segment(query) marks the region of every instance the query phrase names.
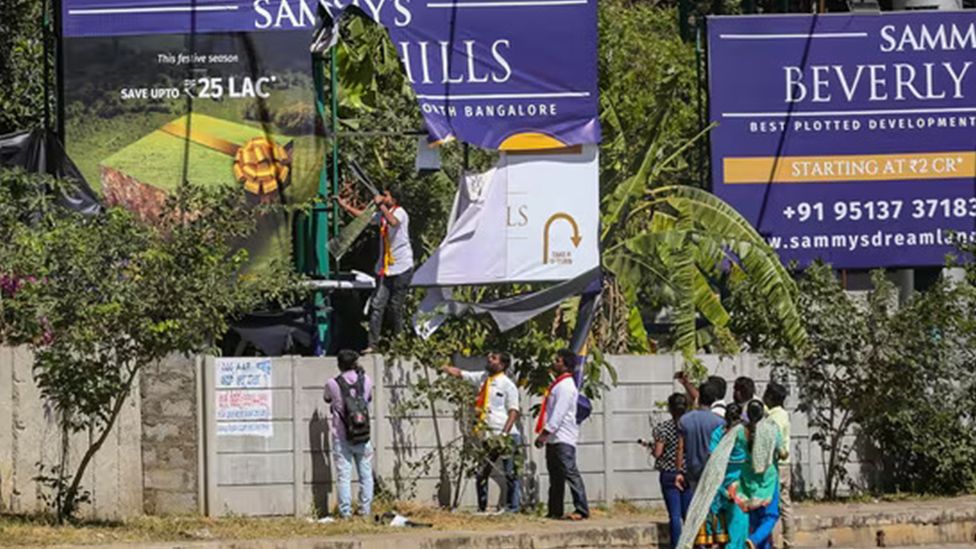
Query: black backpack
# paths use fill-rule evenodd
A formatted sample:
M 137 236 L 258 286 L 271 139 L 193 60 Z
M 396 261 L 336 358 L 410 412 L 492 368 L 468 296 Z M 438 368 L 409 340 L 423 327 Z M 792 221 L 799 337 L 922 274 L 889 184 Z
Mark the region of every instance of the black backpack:
M 362 370 L 358 370 L 356 383 L 350 385 L 341 373 L 336 379 L 344 404 L 344 412 L 342 418 L 346 433 L 346 440 L 352 444 L 362 444 L 370 441 L 370 425 L 369 404 L 365 398 L 364 381 L 365 374 Z M 352 389 L 355 389 L 355 394 L 352 394 Z

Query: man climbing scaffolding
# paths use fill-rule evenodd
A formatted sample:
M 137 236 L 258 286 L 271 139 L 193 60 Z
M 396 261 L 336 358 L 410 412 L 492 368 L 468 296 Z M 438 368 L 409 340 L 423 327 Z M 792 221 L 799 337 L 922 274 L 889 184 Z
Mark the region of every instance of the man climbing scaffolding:
M 376 349 L 380 341 L 386 309 L 389 303 L 393 325 L 392 337 L 398 335 L 404 328 L 403 308 L 413 273 L 413 254 L 409 236 L 409 215 L 400 204 L 400 192 L 396 187 L 388 186 L 373 199 L 378 209 L 371 222 L 379 226 L 379 254 L 376 265 L 377 281 L 376 289 L 371 300 L 369 323 L 368 347 L 363 351 L 367 353 Z M 357 217 L 365 211 L 344 198 L 337 195 L 336 200 L 340 206 L 352 215 Z

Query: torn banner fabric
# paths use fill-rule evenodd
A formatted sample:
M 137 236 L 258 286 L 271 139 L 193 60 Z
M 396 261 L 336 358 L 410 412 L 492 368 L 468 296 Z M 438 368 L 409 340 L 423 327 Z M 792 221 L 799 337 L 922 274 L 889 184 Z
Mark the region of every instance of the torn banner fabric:
M 467 314 L 489 314 L 501 332 L 507 331 L 555 307 L 568 298 L 582 294 L 601 280 L 601 269 L 597 267 L 580 275 L 573 279 L 559 283 L 538 291 L 509 297 L 486 303 L 468 303 L 452 299 L 449 293 L 440 288 L 434 288 L 427 295 L 421 304 L 414 318 L 415 333 L 426 339 L 432 335 L 448 317 L 455 317 Z
M 457 210 L 448 234 L 427 261 L 416 270 L 411 285 L 420 287 L 549 282 L 573 279 L 599 265 L 599 175 L 597 146 L 585 146 L 578 149 L 555 154 L 525 154 L 503 153 L 495 168 L 483 174 L 465 177 L 456 200 Z

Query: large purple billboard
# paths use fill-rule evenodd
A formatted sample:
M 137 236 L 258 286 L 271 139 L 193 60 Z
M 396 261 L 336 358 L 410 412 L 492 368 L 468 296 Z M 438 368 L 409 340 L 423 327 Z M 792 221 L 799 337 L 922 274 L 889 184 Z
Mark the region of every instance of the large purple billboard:
M 714 192 L 735 207 L 764 235 L 785 261 L 798 260 L 802 265 L 819 258 L 839 268 L 858 268 L 941 265 L 958 240 L 974 240 L 976 228 L 976 13 L 962 11 L 868 15 L 804 15 L 715 17 L 708 20 L 710 99 L 710 119 L 718 124 L 711 133 Z
M 310 0 L 62 0 L 64 36 L 75 39 L 87 37 L 207 34 L 297 34 L 310 43 L 320 7 L 333 18 L 352 5 L 387 28 L 417 98 L 433 141 L 458 139 L 486 148 L 509 150 L 551 148 L 599 142 L 596 45 L 597 41 L 596 0 Z M 147 55 L 140 63 L 159 64 L 164 70 L 181 60 Z M 209 52 L 197 64 L 209 64 Z M 231 81 L 221 81 L 222 88 L 228 90 Z

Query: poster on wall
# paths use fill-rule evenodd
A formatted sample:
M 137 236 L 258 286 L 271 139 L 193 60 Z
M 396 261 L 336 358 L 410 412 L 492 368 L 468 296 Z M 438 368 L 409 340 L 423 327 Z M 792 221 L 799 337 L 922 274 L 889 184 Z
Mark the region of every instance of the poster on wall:
M 713 17 L 708 22 L 711 121 L 719 125 L 711 132 L 713 191 L 746 217 L 787 262 L 795 260 L 804 265 L 819 258 L 838 268 L 941 266 L 958 241 L 976 239 L 976 26 L 976 12 L 927 12 L 816 16 L 788 15 Z
M 273 425 L 270 421 L 273 417 L 271 384 L 272 368 L 272 360 L 263 358 L 216 358 L 215 363 L 215 415 L 217 423 L 217 434 L 223 436 L 248 436 L 271 437 L 273 433 Z
M 184 180 L 203 186 L 240 186 L 252 204 L 305 200 L 316 193 L 325 144 L 315 136 L 315 114 L 309 46 L 311 30 L 243 32 L 234 26 L 201 25 L 200 14 L 231 14 L 236 11 L 207 2 L 179 3 L 138 0 L 118 1 L 62 0 L 63 65 L 62 84 L 65 113 L 65 146 L 85 177 L 107 204 L 123 206 L 148 222 L 158 218 L 167 196 Z M 290 228 L 281 215 L 262 216 L 257 231 L 243 246 L 250 252 L 253 264 L 258 266 L 290 250 Z

